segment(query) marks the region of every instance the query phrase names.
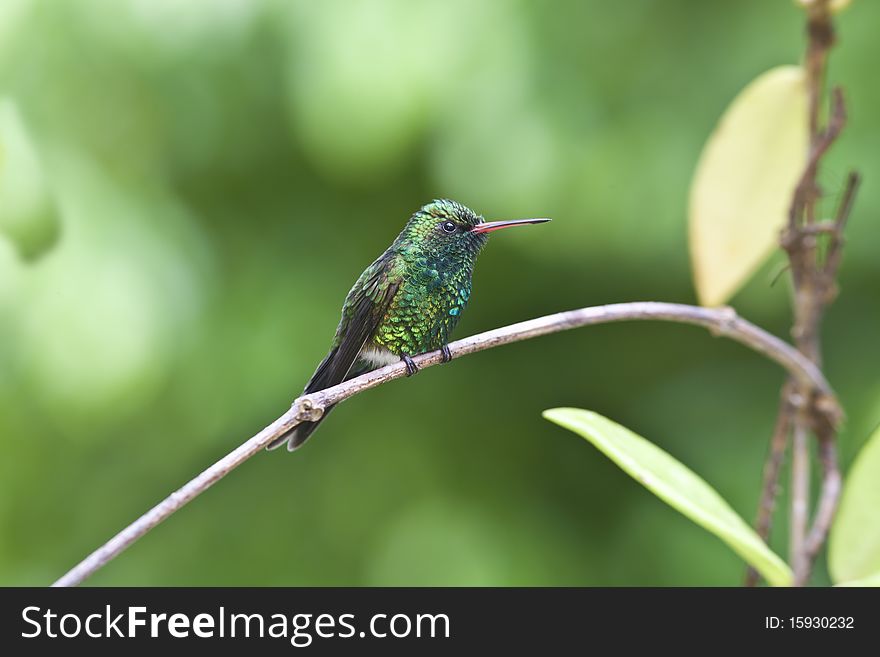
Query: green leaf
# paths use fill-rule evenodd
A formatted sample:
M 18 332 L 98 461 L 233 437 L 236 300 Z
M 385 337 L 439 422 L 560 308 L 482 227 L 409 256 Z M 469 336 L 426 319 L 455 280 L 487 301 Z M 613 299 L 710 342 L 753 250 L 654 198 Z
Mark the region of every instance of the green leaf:
M 846 479 L 839 509 L 831 530 L 829 540 L 829 568 L 834 582 L 845 582 L 862 579 L 880 573 L 880 426 L 861 449 Z
M 726 302 L 763 262 L 776 246 L 780 230 L 784 226 L 795 187 L 805 165 L 808 136 L 805 77 L 803 69 L 797 66 L 781 66 L 766 72 L 745 87 L 729 106 L 706 143 L 691 184 L 689 207 L 689 240 L 696 289 L 701 305 L 716 306 Z
M 880 587 L 880 572 L 878 572 L 858 580 L 853 580 L 836 584 L 836 586 L 843 587 Z
M 0 99 L 0 232 L 10 239 L 24 258 L 33 259 L 44 253 L 56 242 L 59 232 L 59 223 L 55 203 L 49 188 L 35 147 L 17 108 L 12 101 Z
M 769 583 L 776 586 L 786 586 L 792 582 L 792 574 L 786 563 L 778 557 L 712 487 L 692 471 L 657 446 L 620 425 L 591 411 L 569 408 L 558 408 L 545 411 L 543 417 L 584 437 L 635 479 L 659 497 L 699 525 L 719 537 L 747 562 L 760 572 Z

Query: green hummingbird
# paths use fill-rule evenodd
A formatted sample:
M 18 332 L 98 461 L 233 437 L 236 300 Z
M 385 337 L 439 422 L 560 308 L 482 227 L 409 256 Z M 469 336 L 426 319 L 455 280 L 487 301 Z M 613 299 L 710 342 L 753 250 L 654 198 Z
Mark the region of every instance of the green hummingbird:
M 414 213 L 390 247 L 365 270 L 348 293 L 329 353 L 319 365 L 306 386 L 303 394 L 319 391 L 383 366 L 402 360 L 406 363 L 408 377 L 419 371 L 411 356 L 441 349 L 444 363 L 452 359 L 447 342 L 471 296 L 473 266 L 490 232 L 510 227 L 547 222 L 548 218 L 538 218 L 487 222 L 470 209 L 452 200 L 440 199 L 427 204 Z M 274 449 L 286 441 L 290 452 L 300 447 L 329 413 L 333 406 L 327 408 L 319 421 L 302 423 L 270 444 L 267 449 Z

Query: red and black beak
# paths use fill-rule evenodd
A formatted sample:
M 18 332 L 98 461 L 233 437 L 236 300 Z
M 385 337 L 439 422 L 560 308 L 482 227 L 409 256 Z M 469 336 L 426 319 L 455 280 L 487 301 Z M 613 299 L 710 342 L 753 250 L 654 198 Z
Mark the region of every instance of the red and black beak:
M 487 233 L 515 226 L 522 225 L 545 223 L 551 220 L 548 218 L 528 218 L 530 219 L 506 220 L 490 222 L 485 222 L 478 224 L 470 230 L 474 233 Z

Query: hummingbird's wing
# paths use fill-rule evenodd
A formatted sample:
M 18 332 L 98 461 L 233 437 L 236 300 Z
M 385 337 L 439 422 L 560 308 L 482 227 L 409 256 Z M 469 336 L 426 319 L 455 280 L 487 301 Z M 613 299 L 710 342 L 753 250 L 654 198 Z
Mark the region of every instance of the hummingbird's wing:
M 387 312 L 399 287 L 399 282 L 393 284 L 376 280 L 384 277 L 385 272 L 380 272 L 379 276 L 366 282 L 353 299 L 347 320 L 343 319 L 338 344 L 320 364 L 305 388 L 304 393 L 321 390 L 344 381 L 353 368 L 364 345 L 375 333 L 382 319 Z
M 343 315 L 331 351 L 319 365 L 306 386 L 303 395 L 339 384 L 352 374 L 360 353 L 365 344 L 375 333 L 381 321 L 389 309 L 400 286 L 400 278 L 391 275 L 394 268 L 394 256 L 386 253 L 365 271 L 350 292 L 343 308 Z M 302 444 L 331 410 L 332 406 L 325 409 L 321 421 L 301 423 L 290 432 L 274 440 L 266 449 L 273 449 L 287 440 L 289 451 L 295 449 Z

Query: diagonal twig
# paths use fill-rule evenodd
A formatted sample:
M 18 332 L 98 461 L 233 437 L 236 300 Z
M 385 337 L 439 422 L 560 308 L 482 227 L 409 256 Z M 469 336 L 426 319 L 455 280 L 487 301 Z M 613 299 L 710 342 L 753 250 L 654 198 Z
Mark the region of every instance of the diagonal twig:
M 730 308 L 705 308 L 680 304 L 653 302 L 633 302 L 586 308 L 558 313 L 499 328 L 451 343 L 448 348 L 454 358 L 515 342 L 584 326 L 631 320 L 659 320 L 703 326 L 713 333 L 736 341 L 776 362 L 786 369 L 791 379 L 822 401 L 820 405 L 829 426 L 835 426 L 842 417 L 834 393 L 819 368 L 788 343 L 741 318 Z M 287 412 L 148 511 L 105 543 L 55 582 L 53 586 L 76 586 L 111 561 L 140 538 L 279 437 L 300 423 L 319 419 L 326 408 L 366 390 L 404 376 L 408 370 L 403 362 L 383 367 L 327 389 L 297 398 Z M 414 357 L 413 361 L 422 369 L 442 362 L 443 352 L 437 351 Z

